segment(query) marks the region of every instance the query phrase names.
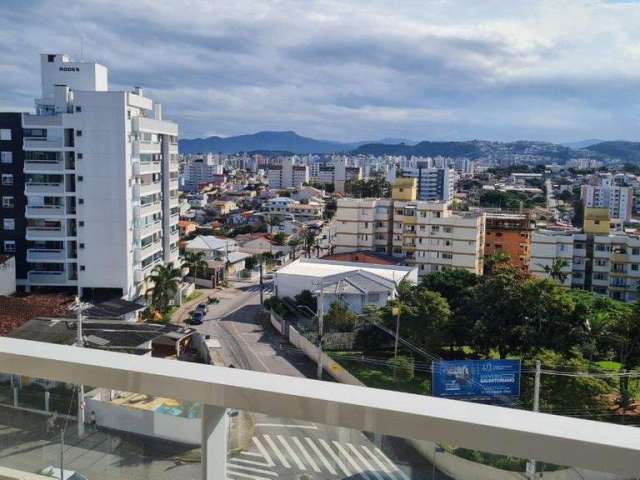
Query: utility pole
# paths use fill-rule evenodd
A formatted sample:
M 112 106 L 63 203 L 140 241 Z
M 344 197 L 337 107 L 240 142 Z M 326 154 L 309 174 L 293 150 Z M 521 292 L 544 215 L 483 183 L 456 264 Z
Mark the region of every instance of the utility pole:
M 82 322 L 83 320 L 83 310 L 90 305 L 81 302 L 79 297 L 76 295 L 75 303 L 73 308 L 76 313 L 77 335 L 76 346 L 81 348 L 84 347 L 83 332 Z M 78 400 L 77 421 L 78 433 L 79 439 L 83 437 L 85 433 L 84 385 L 78 385 Z
M 264 304 L 264 296 L 263 289 L 264 291 L 263 276 L 263 261 L 261 257 L 259 264 L 259 275 L 260 295 L 260 300 L 261 308 Z
M 64 480 L 64 431 L 64 427 L 61 427 L 61 433 L 60 431 L 61 438 L 60 459 L 60 480 Z
M 541 361 L 536 359 L 535 366 L 534 388 L 533 407 L 533 411 L 538 413 L 539 409 L 539 405 L 541 373 Z M 536 460 L 531 459 L 527 462 L 526 469 L 529 478 L 531 479 L 535 478 L 536 474 Z
M 399 306 L 395 306 L 394 308 L 393 306 L 392 312 L 396 317 L 395 341 L 394 344 L 394 360 L 397 360 L 398 350 L 399 337 L 400 321 L 400 312 L 401 310 Z
M 322 358 L 323 352 L 322 347 L 324 324 L 324 307 L 323 303 L 324 297 L 324 289 L 323 280 L 321 279 L 319 283 L 320 288 L 320 292 L 319 296 L 317 309 L 318 325 L 319 336 L 318 337 L 318 348 L 317 371 L 317 377 L 320 381 L 322 378 L 323 371 Z

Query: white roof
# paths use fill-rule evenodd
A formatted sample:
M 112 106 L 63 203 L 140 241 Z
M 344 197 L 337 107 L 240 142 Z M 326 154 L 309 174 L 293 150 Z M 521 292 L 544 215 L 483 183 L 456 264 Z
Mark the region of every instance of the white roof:
M 377 275 L 386 279 L 394 281 L 398 283 L 415 268 L 406 266 L 382 265 L 352 262 L 344 262 L 316 259 L 299 259 L 278 270 L 277 276 L 283 275 L 296 275 L 323 278 L 329 276 L 342 273 L 359 270 Z
M 213 236 L 208 236 L 200 235 L 190 241 L 186 245 L 186 249 L 201 250 L 218 250 L 237 245 L 236 241 L 232 239 L 220 238 Z

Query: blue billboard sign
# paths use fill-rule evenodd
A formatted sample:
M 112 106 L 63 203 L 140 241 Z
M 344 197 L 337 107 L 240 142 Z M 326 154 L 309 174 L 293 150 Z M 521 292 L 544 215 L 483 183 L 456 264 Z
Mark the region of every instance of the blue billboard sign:
M 458 361 L 436 361 L 432 363 L 433 373 L 433 385 L 432 392 L 434 396 L 456 398 L 479 398 L 490 399 L 504 397 L 520 397 L 520 360 L 460 360 Z

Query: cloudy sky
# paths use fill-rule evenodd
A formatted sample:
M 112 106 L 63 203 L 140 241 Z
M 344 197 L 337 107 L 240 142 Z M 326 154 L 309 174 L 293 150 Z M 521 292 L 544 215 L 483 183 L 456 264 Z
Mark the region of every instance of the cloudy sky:
M 67 52 L 75 59 L 97 60 L 109 67 L 112 90 L 142 85 L 152 97 L 165 104 L 165 115 L 180 122 L 182 137 L 217 135 L 225 136 L 264 130 L 292 130 L 312 137 L 351 141 L 396 137 L 412 139 L 525 139 L 572 141 L 590 138 L 640 140 L 640 3 L 630 0 L 340 0 L 202 0 L 180 1 L 158 0 L 24 1 L 0 0 L 0 110 L 29 110 L 39 92 L 39 52 Z

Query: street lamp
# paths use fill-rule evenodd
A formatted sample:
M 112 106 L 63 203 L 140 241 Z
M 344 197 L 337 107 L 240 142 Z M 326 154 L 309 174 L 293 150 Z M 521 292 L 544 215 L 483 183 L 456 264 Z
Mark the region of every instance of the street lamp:
M 69 309 L 76 312 L 77 337 L 76 342 L 76 347 L 84 347 L 84 341 L 82 323 L 84 310 L 92 307 L 91 303 L 81 302 L 78 296 L 76 295 L 74 305 Z M 84 385 L 78 385 L 78 402 L 77 419 L 78 435 L 80 438 L 84 436 L 85 431 L 84 426 L 85 421 L 84 400 Z
M 318 327 L 318 347 L 317 370 L 317 378 L 322 379 L 323 368 L 322 361 L 323 356 L 322 345 L 322 340 L 324 328 L 324 287 L 323 278 L 318 281 L 314 281 L 312 284 L 315 286 L 319 286 L 320 291 L 319 296 L 317 309 Z

